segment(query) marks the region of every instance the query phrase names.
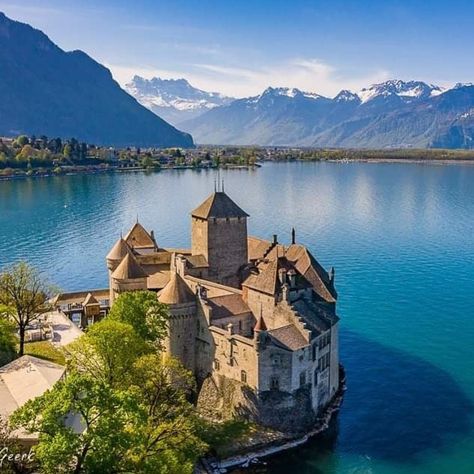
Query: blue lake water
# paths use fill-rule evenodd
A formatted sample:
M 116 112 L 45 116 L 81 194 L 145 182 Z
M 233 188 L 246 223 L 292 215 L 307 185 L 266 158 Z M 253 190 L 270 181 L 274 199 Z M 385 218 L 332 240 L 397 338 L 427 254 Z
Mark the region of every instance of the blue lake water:
M 307 245 L 325 267 L 335 265 L 341 323 L 341 358 L 347 370 L 348 391 L 337 424 L 337 436 L 316 440 L 300 449 L 279 456 L 259 470 L 280 473 L 474 473 L 474 166 L 465 165 L 334 163 L 270 163 L 257 170 L 231 170 L 222 172 L 227 193 L 250 214 L 249 233 L 269 238 L 276 232 L 281 242 L 289 242 L 292 225 L 296 228 L 297 240 Z M 153 229 L 160 246 L 189 246 L 189 212 L 214 189 L 214 171 L 177 171 L 75 176 L 0 182 L 0 267 L 23 258 L 43 269 L 54 283 L 66 290 L 103 287 L 108 283 L 104 257 L 122 231 L 126 232 L 138 217 L 145 226 Z

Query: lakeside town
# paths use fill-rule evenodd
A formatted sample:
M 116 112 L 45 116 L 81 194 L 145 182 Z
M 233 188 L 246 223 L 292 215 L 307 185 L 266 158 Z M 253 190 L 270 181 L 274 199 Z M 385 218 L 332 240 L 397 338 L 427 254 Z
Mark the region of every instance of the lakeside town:
M 384 149 L 380 150 L 342 149 L 327 149 L 304 147 L 271 147 L 200 145 L 193 148 L 145 148 L 133 147 L 121 148 L 101 146 L 80 142 L 74 138 L 68 139 L 41 137 L 21 135 L 15 138 L 0 137 L 0 179 L 11 179 L 25 177 L 40 177 L 56 175 L 83 173 L 95 173 L 117 171 L 133 171 L 175 169 L 246 168 L 258 167 L 264 161 L 327 161 L 348 162 L 352 161 L 395 162 L 474 162 L 474 150 L 422 149 Z

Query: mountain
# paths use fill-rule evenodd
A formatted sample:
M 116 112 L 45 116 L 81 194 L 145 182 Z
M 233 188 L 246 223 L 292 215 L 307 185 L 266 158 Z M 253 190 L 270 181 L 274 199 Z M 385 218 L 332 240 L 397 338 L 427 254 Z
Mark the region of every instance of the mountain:
M 26 24 L 11 20 L 0 11 L 0 135 L 12 136 L 22 133 L 40 135 L 57 136 L 66 138 L 73 137 L 90 143 L 120 146 L 193 146 L 192 136 L 176 129 L 141 105 L 114 81 L 109 70 L 81 51 L 65 52 L 57 46 L 43 33 Z
M 236 100 L 227 105 L 215 108 L 196 118 L 180 123 L 183 129 L 192 133 L 198 143 L 229 144 L 246 144 L 296 146 L 378 148 L 391 147 L 421 147 L 474 148 L 474 84 L 459 84 L 448 90 L 419 81 L 391 80 L 365 88 L 356 93 L 344 90 L 332 98 L 288 88 L 268 88 L 258 96 Z
M 125 89 L 143 105 L 172 124 L 177 125 L 182 122 L 197 117 L 207 111 L 216 107 L 228 104 L 234 99 L 215 92 L 207 92 L 191 86 L 187 80 L 183 79 L 168 79 L 152 78 L 150 81 L 139 76 L 134 76 L 131 82 L 125 85 Z

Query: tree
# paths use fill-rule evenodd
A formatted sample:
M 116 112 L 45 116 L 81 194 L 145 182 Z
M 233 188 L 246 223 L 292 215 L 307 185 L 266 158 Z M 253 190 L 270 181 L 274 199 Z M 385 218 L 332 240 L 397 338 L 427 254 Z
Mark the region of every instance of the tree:
M 72 373 L 64 380 L 59 382 L 50 390 L 41 396 L 29 401 L 11 416 L 10 421 L 14 427 L 21 427 L 30 432 L 39 432 L 39 442 L 35 450 L 36 457 L 43 473 L 78 473 L 87 472 L 108 473 L 119 472 L 119 467 L 125 467 L 127 463 L 126 457 L 127 451 L 131 449 L 136 437 L 133 428 L 141 416 L 139 399 L 132 391 L 114 389 L 108 385 L 87 375 Z
M 194 386 L 191 374 L 176 361 L 164 360 L 157 354 L 150 354 L 137 358 L 135 354 L 131 354 L 128 381 L 112 385 L 97 373 L 81 373 L 73 369 L 65 380 L 59 382 L 49 391 L 40 397 L 30 401 L 12 415 L 11 422 L 15 428 L 21 427 L 30 432 L 39 432 L 39 442 L 36 448 L 36 455 L 43 473 L 64 472 L 82 473 L 87 472 L 114 473 L 118 472 L 165 473 L 191 473 L 196 459 L 207 448 L 198 436 L 198 419 L 194 413 L 194 408 L 187 400 L 187 394 Z M 120 352 L 126 353 L 127 348 L 122 347 Z
M 29 143 L 29 140 L 27 136 L 25 135 L 21 135 L 17 137 L 15 141 L 15 145 L 21 148 L 25 145 Z
M 169 316 L 169 312 L 168 307 L 157 300 L 156 294 L 148 291 L 123 292 L 115 301 L 108 315 L 108 319 L 130 324 L 134 328 L 138 335 L 146 341 L 159 345 L 166 335 L 167 331 Z
M 27 326 L 37 319 L 39 315 L 51 309 L 47 301 L 54 291 L 53 287 L 47 283 L 36 269 L 24 262 L 21 262 L 8 268 L 0 274 L 0 304 L 12 309 L 10 316 L 15 323 L 18 331 L 20 341 L 19 354 L 21 357 L 24 353 L 24 347 L 25 333 Z
M 16 345 L 17 341 L 14 335 L 14 331 L 15 327 L 9 319 L 5 315 L 11 314 L 11 310 L 7 310 L 0 308 L 0 366 L 1 366 L 11 361 L 15 357 L 16 351 Z
M 196 416 L 194 407 L 188 400 L 189 396 L 195 389 L 195 383 L 191 372 L 186 370 L 178 361 L 155 354 L 149 354 L 138 359 L 134 366 L 133 388 L 140 394 L 142 404 L 147 414 L 146 418 L 142 422 L 137 433 L 139 440 L 134 446 L 133 455 L 135 462 L 135 472 L 172 472 L 181 473 L 192 472 L 196 458 L 204 451 L 206 447 L 197 434 L 201 423 Z
M 69 345 L 67 349 L 68 365 L 71 369 L 87 374 L 112 387 L 117 387 L 128 383 L 132 367 L 137 359 L 148 352 L 149 348 L 141 337 L 137 334 L 132 326 L 123 322 L 106 319 L 91 326 L 86 334 Z

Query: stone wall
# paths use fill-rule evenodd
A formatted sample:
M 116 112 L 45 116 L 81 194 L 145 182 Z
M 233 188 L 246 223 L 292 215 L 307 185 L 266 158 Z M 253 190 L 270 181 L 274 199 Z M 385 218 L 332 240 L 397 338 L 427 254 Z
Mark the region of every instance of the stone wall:
M 209 265 L 208 273 L 209 278 L 218 282 L 235 287 L 239 285 L 238 276 L 239 268 L 247 263 L 248 259 L 247 240 L 247 226 L 245 218 L 237 218 L 217 219 L 211 218 L 208 220 L 192 217 L 192 254 L 197 255 L 201 254 L 205 256 Z

